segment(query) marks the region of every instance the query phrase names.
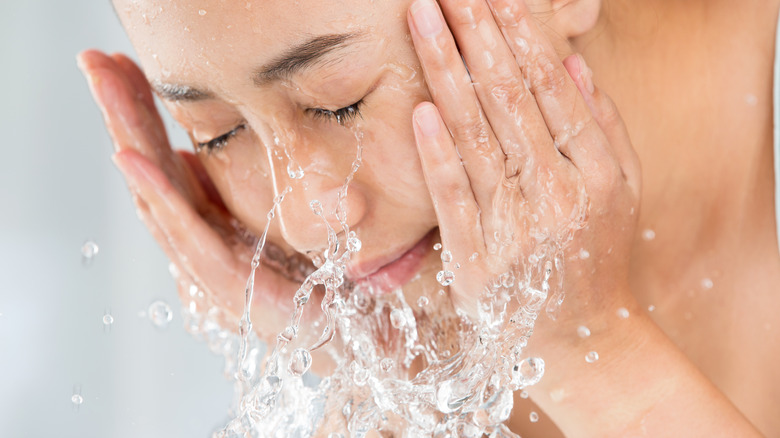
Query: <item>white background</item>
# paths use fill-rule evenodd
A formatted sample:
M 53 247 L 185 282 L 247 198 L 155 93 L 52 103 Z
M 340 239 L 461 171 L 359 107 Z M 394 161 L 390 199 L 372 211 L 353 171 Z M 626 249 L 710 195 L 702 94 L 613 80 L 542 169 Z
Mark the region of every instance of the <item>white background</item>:
M 137 218 L 121 176 L 110 161 L 111 145 L 100 115 L 77 68 L 74 55 L 88 47 L 133 53 L 108 0 L 0 0 L 0 258 L 0 437 L 206 437 L 226 420 L 233 387 L 222 375 L 222 361 L 184 331 L 174 284 L 167 271 L 167 260 Z M 168 330 L 159 330 L 137 314 L 157 298 L 169 302 L 176 313 Z M 96 240 L 101 248 L 91 267 L 82 267 L 80 249 L 87 238 Z M 77 411 L 71 402 L 74 385 L 79 385 L 85 401 Z M 101 318 L 108 309 L 116 321 L 106 333 Z M 181 133 L 175 136 L 176 144 L 187 144 Z

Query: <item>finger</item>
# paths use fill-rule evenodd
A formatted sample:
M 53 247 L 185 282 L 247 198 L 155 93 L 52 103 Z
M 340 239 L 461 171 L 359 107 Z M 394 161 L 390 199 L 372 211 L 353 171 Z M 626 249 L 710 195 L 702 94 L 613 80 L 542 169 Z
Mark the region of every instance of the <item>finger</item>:
M 550 134 L 533 96 L 528 89 L 515 59 L 497 25 L 490 10 L 484 0 L 441 1 L 442 10 L 453 33 L 473 79 L 475 91 L 508 161 L 528 162 L 521 167 L 539 166 L 550 167 L 553 162 L 562 158 L 555 148 Z M 521 187 L 527 187 L 527 183 L 521 182 Z M 508 167 L 507 173 L 512 173 Z
M 453 255 L 455 259 L 465 260 L 475 251 L 482 252 L 485 246 L 484 237 L 480 223 L 480 211 L 477 205 L 467 176 L 460 162 L 456 149 L 436 106 L 426 102 L 418 105 L 414 112 L 414 129 L 418 151 L 423 167 L 426 182 L 433 201 L 439 224 L 442 243 Z
M 127 79 L 136 93 L 136 99 L 140 100 L 150 110 L 156 109 L 153 95 L 149 84 L 144 74 L 140 69 L 135 62 L 122 53 L 115 53 L 110 56 L 124 73 Z
M 584 99 L 597 123 L 606 137 L 619 165 L 624 178 L 634 194 L 638 198 L 640 194 L 641 184 L 641 170 L 639 161 L 630 139 L 627 128 L 615 104 L 607 94 L 594 85 L 591 71 L 580 54 L 568 56 L 564 61 L 564 65 Z
M 176 152 L 188 166 L 197 182 L 202 189 L 209 203 L 223 211 L 228 211 L 227 207 L 213 182 L 209 176 L 199 158 L 194 154 L 188 151 L 180 150 Z
M 234 270 L 235 260 L 231 250 L 225 243 L 220 235 L 207 223 L 202 218 L 171 183 L 160 169 L 139 153 L 133 150 L 125 150 L 117 153 L 114 157 L 115 162 L 125 176 L 130 186 L 147 205 L 152 217 L 164 235 L 164 239 L 179 259 L 182 265 L 198 283 L 208 285 L 231 285 L 240 284 L 240 274 Z
M 570 159 L 578 169 L 587 172 L 592 164 L 614 159 L 611 155 L 604 135 L 599 129 L 582 97 L 564 67 L 551 43 L 534 20 L 524 0 L 487 0 L 504 37 L 529 83 L 530 89 L 534 95 L 541 113 L 559 151 Z
M 79 64 L 89 82 L 90 88 L 103 114 L 117 151 L 132 148 L 137 150 L 148 159 L 167 171 L 174 172 L 176 168 L 174 162 L 172 150 L 168 142 L 164 126 L 154 106 L 150 108 L 144 102 L 146 98 L 137 99 L 139 93 L 118 63 L 112 58 L 100 52 L 87 50 L 79 55 Z
M 409 9 L 409 24 L 416 51 L 420 60 L 428 86 L 434 101 L 452 136 L 466 170 L 476 201 L 486 212 L 490 205 L 492 196 L 504 173 L 504 158 L 493 133 L 481 110 L 467 71 L 450 32 L 446 27 L 441 13 L 433 0 L 417 0 Z

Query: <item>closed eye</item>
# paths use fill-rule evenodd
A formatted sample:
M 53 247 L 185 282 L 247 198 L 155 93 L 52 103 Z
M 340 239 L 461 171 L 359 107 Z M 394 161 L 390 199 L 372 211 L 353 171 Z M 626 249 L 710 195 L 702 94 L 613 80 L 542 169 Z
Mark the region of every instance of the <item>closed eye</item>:
M 329 120 L 335 120 L 338 124 L 343 126 L 347 123 L 354 120 L 359 116 L 362 118 L 362 115 L 360 109 L 363 103 L 363 99 L 358 101 L 358 102 L 337 110 L 331 110 L 320 108 L 314 108 L 306 110 L 311 113 L 315 119 L 319 118 Z
M 246 128 L 246 124 L 242 123 L 230 131 L 211 140 L 207 142 L 199 143 L 197 145 L 197 151 L 199 152 L 204 149 L 209 153 L 221 150 L 228 144 L 230 139 L 240 132 L 242 130 Z

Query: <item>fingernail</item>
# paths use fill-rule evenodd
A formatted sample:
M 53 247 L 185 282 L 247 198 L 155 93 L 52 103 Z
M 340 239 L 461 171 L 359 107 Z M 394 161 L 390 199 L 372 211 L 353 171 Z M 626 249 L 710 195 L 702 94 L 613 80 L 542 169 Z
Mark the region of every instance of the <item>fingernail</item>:
M 440 127 L 439 121 L 436 112 L 437 111 L 433 105 L 425 105 L 416 110 L 414 116 L 415 121 L 418 126 L 421 133 L 427 137 L 434 137 L 439 133 Z
M 588 66 L 584 58 L 581 54 L 576 54 L 580 64 L 580 79 L 587 90 L 590 94 L 594 94 L 595 88 L 592 77 L 593 73 L 591 69 Z
M 411 13 L 416 27 L 421 36 L 426 37 L 431 37 L 440 33 L 443 28 L 442 20 L 435 5 L 434 6 L 433 0 L 416 0 L 414 4 L 411 7 Z

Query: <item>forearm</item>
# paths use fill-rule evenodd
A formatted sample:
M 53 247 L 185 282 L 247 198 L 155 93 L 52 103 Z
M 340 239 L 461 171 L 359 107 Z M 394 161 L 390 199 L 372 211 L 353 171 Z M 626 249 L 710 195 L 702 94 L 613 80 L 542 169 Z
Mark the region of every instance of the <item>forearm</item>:
M 573 334 L 564 340 L 547 335 L 558 330 L 545 330 L 558 323 L 540 320 L 539 338 L 531 340 L 530 351 L 543 357 L 547 364 L 545 376 L 537 386 L 528 389 L 532 398 L 556 423 L 567 437 L 619 437 L 640 436 L 663 437 L 723 436 L 756 437 L 762 436 L 750 423 L 646 315 L 634 310 L 628 319 L 611 318 L 608 323 L 592 323 L 593 331 L 591 336 L 584 339 L 577 338 L 575 326 L 566 331 Z M 599 360 L 589 363 L 584 359 L 590 350 L 599 353 Z

